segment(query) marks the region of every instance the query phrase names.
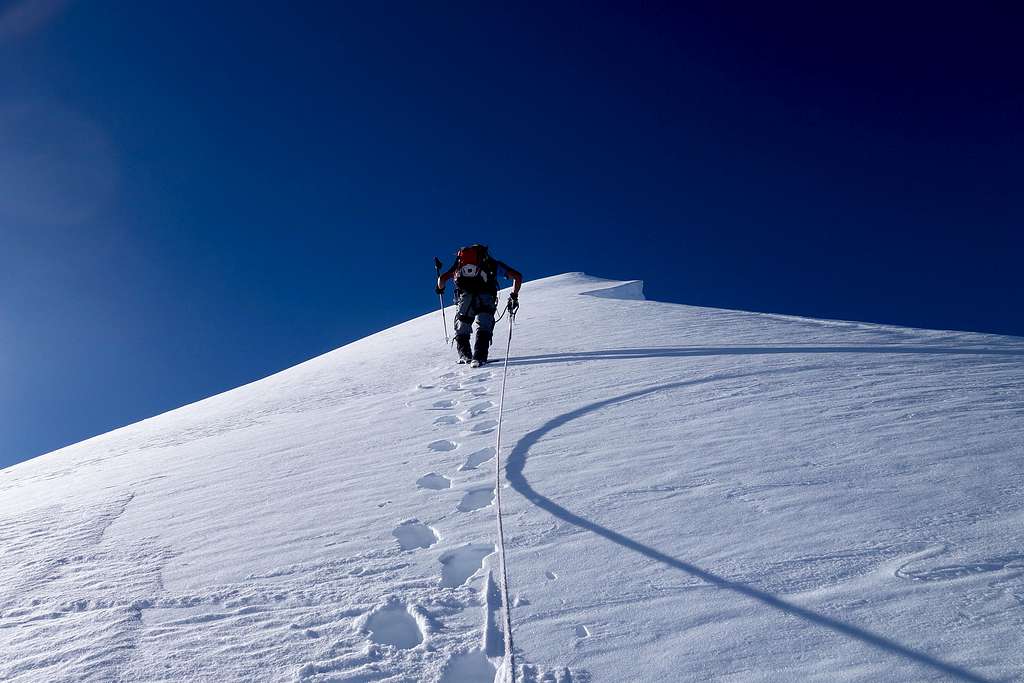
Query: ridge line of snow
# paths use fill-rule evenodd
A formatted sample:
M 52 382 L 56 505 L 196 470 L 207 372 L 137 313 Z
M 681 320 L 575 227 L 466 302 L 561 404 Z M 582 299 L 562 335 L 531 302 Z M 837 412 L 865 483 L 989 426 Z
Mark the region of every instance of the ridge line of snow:
M 631 280 L 601 288 L 580 292 L 581 295 L 591 296 L 602 298 L 643 301 L 646 300 L 644 293 L 644 282 L 641 280 Z

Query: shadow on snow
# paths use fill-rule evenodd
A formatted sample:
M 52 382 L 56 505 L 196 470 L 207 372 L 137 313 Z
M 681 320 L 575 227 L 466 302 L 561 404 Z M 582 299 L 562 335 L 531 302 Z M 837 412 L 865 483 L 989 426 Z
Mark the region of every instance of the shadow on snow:
M 673 347 L 599 350 L 595 351 L 558 353 L 529 356 L 510 357 L 507 363 L 511 366 L 516 366 L 588 360 L 617 360 L 651 358 L 696 357 L 731 355 L 838 354 L 896 354 L 1018 356 L 1024 355 L 1024 348 L 1006 348 L 916 346 L 895 344 L 891 345 L 868 345 L 836 346 L 814 345 L 771 346 Z
M 573 420 L 607 407 L 658 392 L 753 376 L 752 373 L 734 373 L 700 379 L 670 383 L 631 392 L 593 403 L 555 417 L 520 439 L 512 449 L 506 465 L 507 478 L 512 488 L 537 506 L 558 518 L 598 535 L 627 549 L 698 578 L 710 584 L 735 593 L 785 613 L 852 638 L 886 653 L 900 657 L 948 676 L 976 683 L 990 683 L 989 679 L 906 646 L 883 636 L 791 603 L 764 591 L 733 581 L 671 556 L 576 514 L 533 489 L 523 473 L 529 451 L 543 436 Z M 779 349 L 766 348 L 728 349 L 643 349 L 537 356 L 510 360 L 510 364 L 592 358 L 625 358 L 681 355 L 713 355 L 721 353 L 795 353 L 848 352 L 891 353 L 891 349 L 886 347 L 787 347 Z M 969 351 L 918 348 L 912 353 L 973 353 Z M 985 350 L 985 355 L 997 353 Z M 1005 352 L 1020 355 L 1020 351 Z

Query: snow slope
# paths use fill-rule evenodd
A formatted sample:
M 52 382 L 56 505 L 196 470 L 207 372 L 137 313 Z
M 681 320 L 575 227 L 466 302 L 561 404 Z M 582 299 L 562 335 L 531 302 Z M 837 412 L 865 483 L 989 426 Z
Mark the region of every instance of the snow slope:
M 642 285 L 569 274 L 526 284 L 509 366 L 502 451 L 508 485 L 502 492 L 518 681 L 985 681 L 1024 680 L 1024 339 L 695 308 L 643 300 Z M 502 653 L 495 547 L 493 444 L 501 365 L 474 370 L 452 365 L 436 311 L 255 383 L 0 471 L 0 681 L 492 681 Z M 507 329 L 501 322 L 493 355 L 502 358 Z

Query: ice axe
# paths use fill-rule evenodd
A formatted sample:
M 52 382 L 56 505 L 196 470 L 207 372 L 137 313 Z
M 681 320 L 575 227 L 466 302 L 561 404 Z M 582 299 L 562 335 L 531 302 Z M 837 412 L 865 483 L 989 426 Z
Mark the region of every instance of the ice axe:
M 444 328 L 445 339 L 446 343 L 451 343 L 448 335 L 446 318 L 444 309 L 443 296 L 443 292 L 438 292 L 440 306 Z M 440 279 L 442 264 L 441 260 L 435 256 L 434 263 L 438 279 Z

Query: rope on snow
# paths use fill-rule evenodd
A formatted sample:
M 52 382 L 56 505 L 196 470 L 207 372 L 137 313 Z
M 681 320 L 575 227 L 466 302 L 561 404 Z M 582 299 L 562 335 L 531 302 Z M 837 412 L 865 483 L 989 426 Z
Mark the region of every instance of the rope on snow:
M 516 677 L 515 661 L 512 636 L 511 607 L 508 588 L 507 565 L 501 505 L 501 439 L 503 408 L 510 350 L 515 312 L 509 314 L 509 333 L 505 357 L 498 411 L 498 422 L 496 430 L 495 465 L 496 514 L 497 520 L 499 556 L 500 587 L 503 608 L 504 658 L 503 666 L 505 673 L 502 680 L 515 683 Z

